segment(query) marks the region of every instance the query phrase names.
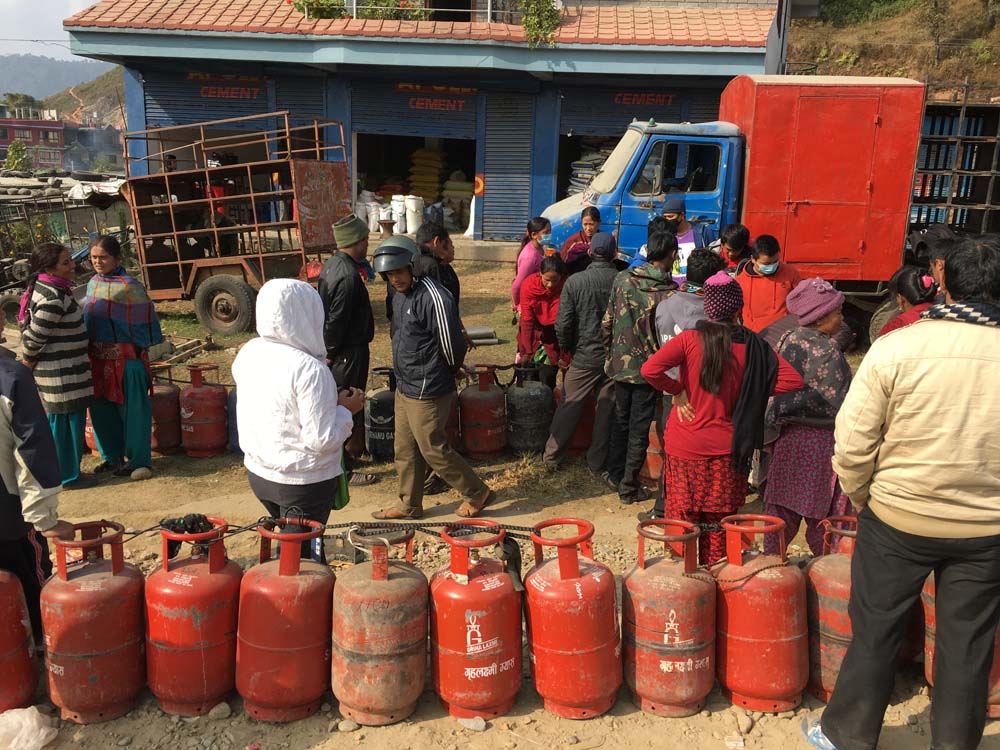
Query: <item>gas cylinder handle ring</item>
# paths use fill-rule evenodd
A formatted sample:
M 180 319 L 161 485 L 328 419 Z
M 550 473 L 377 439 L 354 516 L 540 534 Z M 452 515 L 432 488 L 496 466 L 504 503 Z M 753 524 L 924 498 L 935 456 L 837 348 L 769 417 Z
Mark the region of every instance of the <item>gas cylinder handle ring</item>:
M 592 538 L 595 531 L 594 525 L 589 521 L 571 518 L 557 518 L 540 522 L 534 526 L 534 530 L 530 534 L 531 540 L 537 544 L 550 547 L 574 547 Z M 541 530 L 555 526 L 576 526 L 580 533 L 576 536 L 556 539 L 541 536 Z
M 701 533 L 701 529 L 693 523 L 669 519 L 652 519 L 639 523 L 636 528 L 639 535 L 654 542 L 686 542 L 698 538 Z M 687 532 L 680 534 L 667 534 L 657 530 L 669 527 L 676 527 L 689 528 Z
M 761 535 L 783 531 L 786 527 L 784 522 L 772 516 L 748 514 L 727 516 L 720 521 L 724 530 L 738 532 L 745 534 Z M 752 525 L 753 521 L 761 521 L 765 524 L 761 526 Z M 745 521 L 750 523 L 741 523 Z
M 414 538 L 415 532 L 414 528 L 399 528 L 392 526 L 381 528 L 377 527 L 365 529 L 359 526 L 352 526 L 347 533 L 347 538 L 350 544 L 356 548 L 369 552 L 376 541 L 387 548 L 400 545 L 406 544 Z M 393 536 L 389 537 L 385 532 L 393 532 Z M 374 532 L 384 532 L 377 536 Z M 366 531 L 373 532 L 369 535 Z
M 209 542 L 221 539 L 228 531 L 229 527 L 228 522 L 220 518 L 205 515 L 205 519 L 213 525 L 212 529 L 206 532 L 189 533 L 183 532 L 175 532 L 161 527 L 160 532 L 163 537 L 172 541 L 194 543 L 205 542 Z
M 838 536 L 852 538 L 856 538 L 858 521 L 856 517 L 848 516 L 836 516 L 824 519 L 820 522 L 820 526 L 824 528 L 824 535 Z M 848 524 L 854 528 L 837 527 L 837 523 Z
M 478 548 L 492 546 L 502 543 L 507 532 L 495 522 L 485 519 L 469 519 L 448 524 L 441 532 L 441 538 L 450 545 L 458 547 L 471 548 Z M 459 529 L 483 529 L 482 533 L 488 533 L 496 528 L 498 532 L 484 539 L 465 539 L 453 537 L 450 532 L 455 532 Z
M 57 548 L 72 549 L 80 549 L 84 550 L 109 544 L 122 543 L 125 527 L 116 521 L 100 520 L 73 524 L 74 531 L 89 531 L 98 528 L 102 532 L 113 529 L 113 533 L 100 535 L 95 537 L 70 540 L 65 540 L 58 538 L 52 539 Z
M 269 518 L 261 522 L 257 529 L 259 534 L 263 537 L 270 540 L 291 542 L 302 541 L 321 537 L 325 530 L 325 526 L 317 521 L 306 519 L 291 519 L 282 517 L 280 518 Z M 289 533 L 274 531 L 274 527 L 293 525 L 310 527 L 313 531 L 303 532 L 289 532 Z

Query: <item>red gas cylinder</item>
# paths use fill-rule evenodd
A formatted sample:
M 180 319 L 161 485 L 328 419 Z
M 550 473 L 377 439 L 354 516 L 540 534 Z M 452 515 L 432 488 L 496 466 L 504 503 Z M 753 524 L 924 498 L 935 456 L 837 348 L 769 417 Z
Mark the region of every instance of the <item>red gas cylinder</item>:
M 853 517 L 833 517 L 820 522 L 824 529 L 824 555 L 813 559 L 806 567 L 807 605 L 809 628 L 809 660 L 810 670 L 808 691 L 823 702 L 829 701 L 847 649 L 853 637 L 850 619 L 847 611 L 851 585 L 850 574 L 854 540 L 857 532 L 857 519 Z
M 123 526 L 110 520 L 75 524 L 81 540 L 67 541 L 55 539 L 57 572 L 44 586 L 41 595 L 42 622 L 47 651 L 46 655 L 50 698 L 61 710 L 61 719 L 83 724 L 95 723 L 120 717 L 131 709 L 145 684 L 143 601 L 144 577 L 138 568 L 124 563 L 122 546 Z M 70 570 L 66 560 L 69 549 L 81 549 L 84 562 Z M 110 550 L 110 561 L 103 558 L 106 545 Z
M 89 410 L 87 410 L 85 422 L 85 444 L 93 456 L 99 456 L 100 454 L 98 448 Z
M 534 545 L 535 565 L 525 577 L 528 638 L 536 689 L 548 711 L 565 718 L 578 719 L 592 718 L 606 712 L 613 705 L 622 682 L 621 644 L 619 632 L 614 575 L 606 566 L 594 561 L 591 540 L 595 527 L 588 521 L 566 518 L 559 518 L 537 524 L 531 538 Z M 575 526 L 579 533 L 573 537 L 554 539 L 541 536 L 544 529 L 564 525 Z M 556 547 L 558 557 L 543 560 L 543 547 Z
M 333 596 L 333 653 L 331 667 L 332 687 L 343 715 L 361 724 L 372 726 L 386 725 L 405 719 L 414 712 L 425 684 L 427 645 L 428 582 L 423 573 L 412 565 L 412 530 L 408 530 L 395 541 L 406 546 L 406 562 L 388 559 L 388 539 L 375 539 L 350 532 L 350 539 L 356 546 L 370 551 L 372 560 L 341 571 Z
M 652 490 L 657 490 L 663 477 L 664 467 L 664 449 L 663 436 L 665 421 L 663 417 L 663 398 L 657 398 L 654 418 L 650 425 L 648 436 L 648 446 L 644 463 L 639 474 L 639 480 L 642 485 Z
M 154 382 L 151 395 L 152 417 L 152 432 L 151 447 L 154 452 L 164 455 L 174 454 L 180 450 L 182 441 L 180 422 L 180 389 L 172 380 L 172 368 L 167 365 L 158 365 L 154 363 L 152 367 L 156 371 L 165 369 L 167 381 L 159 380 Z
M 37 679 L 33 658 L 34 646 L 28 612 L 21 584 L 15 575 L 0 569 L 0 713 L 10 709 L 26 707 L 31 705 Z
M 638 527 L 638 562 L 622 581 L 624 678 L 636 705 L 646 712 L 665 717 L 683 717 L 699 713 L 715 683 L 716 583 L 710 576 L 694 576 L 698 566 L 697 542 L 700 532 L 697 526 L 683 521 L 662 519 L 643 522 Z M 646 557 L 645 541 L 665 544 L 662 557 Z
M 934 674 L 936 623 L 935 601 L 936 589 L 934 573 L 927 578 L 921 594 L 925 626 L 924 661 L 924 672 L 927 683 L 933 688 L 934 684 Z M 987 714 L 989 718 L 1000 718 L 1000 628 L 996 632 L 992 665 L 990 670 L 987 703 Z
M 302 542 L 322 537 L 324 525 L 312 520 L 279 518 L 263 520 L 257 531 L 261 536 L 259 562 L 244 575 L 240 589 L 236 662 L 236 686 L 250 715 L 259 720 L 285 722 L 306 718 L 316 711 L 329 684 L 332 599 L 335 577 L 328 567 L 300 557 Z M 273 529 L 290 523 L 310 527 L 313 531 L 298 533 L 281 533 Z M 281 542 L 279 559 L 271 560 L 271 540 Z
M 460 409 L 461 436 L 465 453 L 472 458 L 492 458 L 502 454 L 506 444 L 506 420 L 505 397 L 501 388 L 494 383 L 494 367 L 474 365 L 473 373 L 477 378 L 477 383 L 464 388 L 459 397 Z
M 235 683 L 236 636 L 240 585 L 242 570 L 238 564 L 227 560 L 223 539 L 228 527 L 224 520 L 208 517 L 214 528 L 208 532 L 187 534 L 161 530 L 163 567 L 149 577 L 146 586 L 146 633 L 148 684 L 162 711 L 183 716 L 203 715 L 232 692 Z M 192 545 L 188 556 L 169 560 L 168 541 L 184 542 Z
M 569 455 L 574 456 L 585 455 L 591 446 L 595 419 L 596 398 L 592 392 L 585 400 L 581 416 L 568 449 Z M 563 397 L 563 386 L 558 386 L 554 392 L 556 407 L 560 404 Z
M 712 570 L 718 584 L 718 677 L 724 693 L 734 704 L 756 711 L 773 712 L 790 711 L 798 706 L 809 675 L 805 576 L 799 568 L 787 564 L 783 521 L 775 517 L 760 515 L 732 515 L 721 520 L 726 536 L 726 558 Z M 780 537 L 780 556 L 764 555 L 748 550 L 753 536 L 776 532 Z M 764 522 L 764 526 L 754 526 L 757 521 Z
M 212 370 L 218 371 L 218 366 L 187 366 L 192 378 L 191 385 L 180 392 L 180 419 L 182 444 L 187 455 L 194 457 L 204 457 L 220 455 L 226 452 L 228 437 L 227 412 L 227 394 L 224 386 L 205 384 L 203 380 L 203 373 Z
M 503 543 L 505 532 L 489 520 L 471 520 L 448 526 L 440 535 L 451 547 L 450 564 L 436 572 L 431 580 L 431 660 L 434 688 L 450 715 L 462 718 L 492 718 L 508 712 L 514 704 L 521 682 L 522 656 L 521 595 L 501 560 L 479 558 L 479 550 Z M 470 538 L 470 528 L 490 535 L 485 538 Z
M 455 451 L 462 451 L 462 443 L 460 431 L 460 416 L 459 399 L 453 400 L 446 427 L 446 438 L 448 443 Z

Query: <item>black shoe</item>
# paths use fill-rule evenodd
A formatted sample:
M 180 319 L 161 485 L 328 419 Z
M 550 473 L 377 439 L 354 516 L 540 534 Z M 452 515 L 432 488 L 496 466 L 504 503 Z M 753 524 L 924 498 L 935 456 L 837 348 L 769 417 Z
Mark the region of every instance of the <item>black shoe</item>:
M 652 520 L 661 520 L 665 517 L 661 514 L 657 513 L 655 509 L 648 511 L 642 511 L 637 514 L 637 518 L 640 522 L 644 522 Z
M 618 491 L 619 486 L 619 482 L 614 481 L 609 472 L 605 471 L 600 474 L 600 478 L 613 490 Z
M 130 463 L 126 463 L 112 470 L 113 477 L 129 477 L 134 470 L 139 467 L 134 466 Z
M 651 496 L 648 490 L 640 486 L 636 491 L 636 492 L 625 495 L 620 494 L 620 500 L 623 505 L 630 505 L 636 502 L 641 502 L 649 500 Z
M 450 486 L 442 478 L 435 474 L 431 474 L 425 481 L 424 486 L 424 495 L 434 495 L 446 492 Z
M 62 489 L 65 491 L 79 490 L 91 488 L 96 486 L 100 483 L 95 476 L 91 475 L 80 474 L 77 479 L 71 482 L 63 484 Z
M 120 463 L 112 463 L 105 461 L 94 468 L 92 472 L 95 475 L 105 474 L 110 472 L 113 473 L 118 471 L 124 465 Z

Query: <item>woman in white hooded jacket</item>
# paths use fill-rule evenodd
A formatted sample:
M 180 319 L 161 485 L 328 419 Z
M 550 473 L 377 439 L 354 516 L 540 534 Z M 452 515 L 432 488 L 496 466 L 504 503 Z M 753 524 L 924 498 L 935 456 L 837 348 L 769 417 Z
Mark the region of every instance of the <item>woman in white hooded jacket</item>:
M 323 335 L 324 313 L 320 295 L 306 283 L 288 278 L 268 281 L 259 292 L 256 305 L 256 327 L 259 337 L 248 342 L 239 352 L 231 368 L 238 389 L 237 421 L 250 487 L 272 517 L 282 517 L 292 506 L 301 510 L 305 518 L 326 524 L 337 488 L 337 478 L 342 472 L 342 448 L 353 428 L 352 416 L 363 408 L 364 393 L 351 387 L 340 392 L 326 361 L 326 349 Z M 302 556 L 325 563 L 321 538 L 302 550 Z M 305 530 L 290 525 L 286 531 Z

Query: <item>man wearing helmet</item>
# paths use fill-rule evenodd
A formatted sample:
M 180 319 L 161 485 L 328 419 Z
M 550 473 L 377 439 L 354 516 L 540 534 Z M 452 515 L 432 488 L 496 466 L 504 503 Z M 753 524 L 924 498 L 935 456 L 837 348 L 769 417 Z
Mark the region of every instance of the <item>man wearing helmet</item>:
M 461 517 L 474 517 L 494 498 L 494 494 L 463 458 L 456 453 L 447 442 L 445 428 L 456 398 L 455 377 L 463 363 L 467 348 L 454 298 L 443 286 L 429 277 L 413 275 L 413 260 L 417 246 L 407 237 L 398 234 L 384 241 L 375 252 L 373 266 L 393 288 L 393 319 L 396 330 L 392 338 L 393 363 L 397 384 L 395 396 L 395 461 L 399 483 L 400 506 L 377 511 L 372 515 L 379 520 L 416 519 L 421 517 L 426 469 L 428 465 L 444 480 L 464 496 L 465 501 L 456 512 Z

